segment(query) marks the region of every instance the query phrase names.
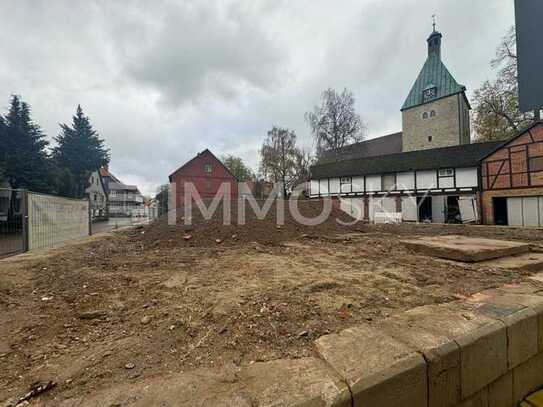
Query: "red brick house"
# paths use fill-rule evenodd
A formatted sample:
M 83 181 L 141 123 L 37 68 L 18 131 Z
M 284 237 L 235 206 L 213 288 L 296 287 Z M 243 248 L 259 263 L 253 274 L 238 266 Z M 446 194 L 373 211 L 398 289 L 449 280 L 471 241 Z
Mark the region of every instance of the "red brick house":
M 210 150 L 206 149 L 172 173 L 169 177 L 170 183 L 175 183 L 176 193 L 176 204 L 178 207 L 183 205 L 185 194 L 185 183 L 192 183 L 202 199 L 211 199 L 215 197 L 221 187 L 226 188 L 225 199 L 237 199 L 238 193 L 238 180 Z
M 481 160 L 481 187 L 482 219 L 484 224 L 492 224 L 518 226 L 543 226 L 543 122 L 538 122 L 503 144 Z

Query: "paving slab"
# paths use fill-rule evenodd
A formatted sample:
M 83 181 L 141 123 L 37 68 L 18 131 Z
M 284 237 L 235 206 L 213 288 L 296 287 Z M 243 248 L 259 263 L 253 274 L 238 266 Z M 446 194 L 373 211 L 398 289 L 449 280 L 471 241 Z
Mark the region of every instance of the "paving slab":
M 199 369 L 165 378 L 150 379 L 98 391 L 80 398 L 54 402 L 59 407 L 77 406 L 81 407 L 110 406 L 126 406 L 137 407 L 160 406 L 192 407 L 199 406 L 228 407 L 314 407 L 351 407 L 352 403 L 350 391 L 344 381 L 327 365 L 321 360 L 314 358 L 303 358 L 295 360 L 280 360 L 252 364 L 248 367 L 227 369 L 222 368 L 212 369 Z
M 527 271 L 538 272 L 543 271 L 543 253 L 523 253 L 523 254 L 505 257 L 479 262 L 478 265 L 491 268 L 500 268 L 518 271 Z
M 421 237 L 417 239 L 403 240 L 401 242 L 404 246 L 416 252 L 436 257 L 465 262 L 477 262 L 525 253 L 531 251 L 531 245 L 526 243 L 480 238 L 469 237 L 457 235 L 446 235 L 444 236 Z
M 250 395 L 254 405 L 261 407 L 289 406 L 296 407 L 314 406 L 331 407 L 352 407 L 352 401 L 351 394 L 348 387 L 341 377 L 328 365 L 320 359 L 312 358 L 303 358 L 295 360 L 288 360 L 284 359 L 267 362 L 255 363 L 241 370 L 239 377 L 245 392 Z

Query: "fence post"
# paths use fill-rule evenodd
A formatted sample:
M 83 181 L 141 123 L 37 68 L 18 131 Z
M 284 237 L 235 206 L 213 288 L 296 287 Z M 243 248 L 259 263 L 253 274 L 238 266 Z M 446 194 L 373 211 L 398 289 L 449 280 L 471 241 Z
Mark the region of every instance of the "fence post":
M 88 233 L 90 237 L 92 234 L 92 221 L 91 210 L 91 206 L 90 193 L 87 198 L 88 206 L 88 218 L 89 231 Z
M 29 212 L 28 199 L 28 190 L 24 189 L 26 190 L 21 190 L 22 198 L 21 196 L 22 214 L 22 236 L 23 244 L 22 246 L 23 252 L 27 252 L 29 249 L 29 215 L 28 210 Z

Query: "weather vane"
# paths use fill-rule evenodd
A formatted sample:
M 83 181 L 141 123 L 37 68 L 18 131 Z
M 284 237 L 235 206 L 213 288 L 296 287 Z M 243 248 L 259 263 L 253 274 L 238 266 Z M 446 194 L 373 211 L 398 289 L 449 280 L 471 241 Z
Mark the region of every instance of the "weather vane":
M 436 31 L 436 14 L 434 14 L 432 15 L 433 23 L 433 31 Z

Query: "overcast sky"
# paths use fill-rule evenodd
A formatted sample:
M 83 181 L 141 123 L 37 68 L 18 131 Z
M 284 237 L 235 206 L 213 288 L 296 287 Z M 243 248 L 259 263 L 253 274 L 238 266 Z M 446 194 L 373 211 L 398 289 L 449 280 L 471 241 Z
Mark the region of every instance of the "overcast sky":
M 469 94 L 486 79 L 494 77 L 489 62 L 501 37 L 514 22 L 513 0 L 276 0 L 112 1 L 0 0 L 0 106 L 5 113 L 11 94 L 18 94 L 33 107 L 33 116 L 50 138 L 58 134 L 60 122 L 69 122 L 77 104 L 81 105 L 111 150 L 110 170 L 124 182 L 138 185 L 144 193 L 153 194 L 158 185 L 167 182 L 167 176 L 199 151 L 209 147 L 216 155 L 231 154 L 240 156 L 255 170 L 258 165 L 258 150 L 267 131 L 275 124 L 296 130 L 300 144 L 311 146 L 311 138 L 303 114 L 319 102 L 322 89 L 348 87 L 355 93 L 358 111 L 367 125 L 370 138 L 401 130 L 400 108 L 426 58 L 426 39 L 431 31 L 431 14 L 437 14 L 438 30 L 444 34 L 442 58 L 457 81 L 467 86 Z

